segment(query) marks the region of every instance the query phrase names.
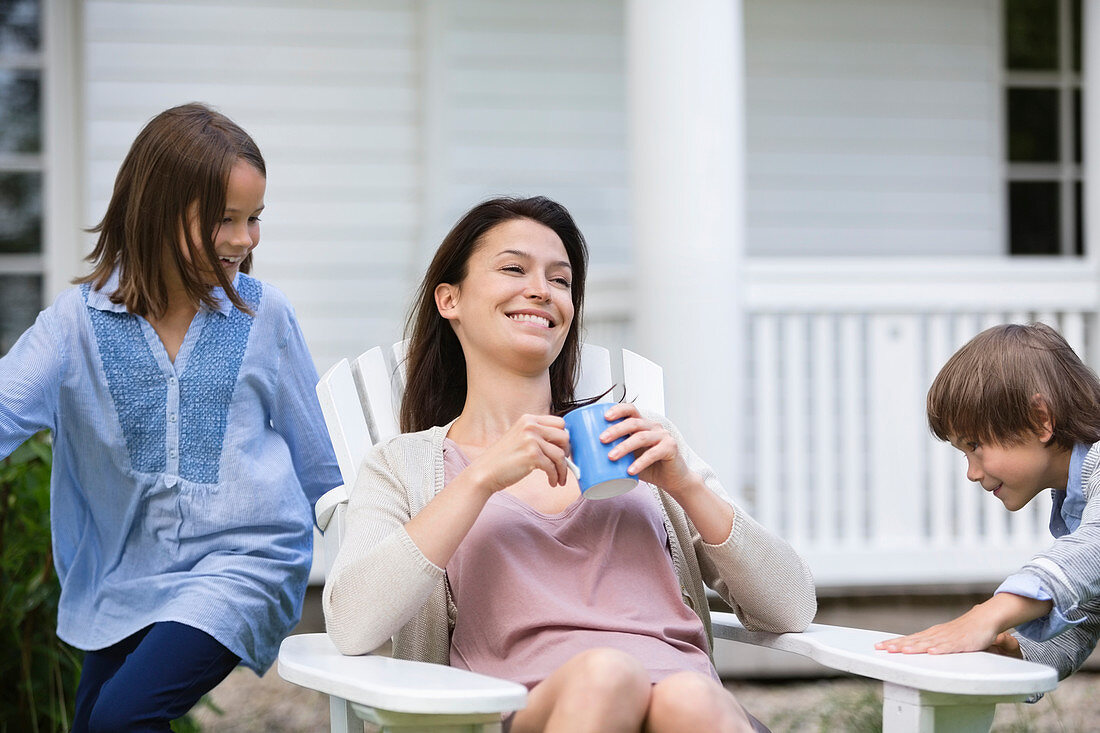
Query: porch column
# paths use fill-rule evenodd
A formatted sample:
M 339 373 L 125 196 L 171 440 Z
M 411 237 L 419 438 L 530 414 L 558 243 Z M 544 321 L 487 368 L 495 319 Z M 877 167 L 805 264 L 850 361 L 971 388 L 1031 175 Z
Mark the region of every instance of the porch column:
M 638 351 L 664 366 L 668 411 L 698 454 L 715 468 L 728 490 L 740 491 L 745 466 L 743 374 L 745 359 L 741 272 L 744 248 L 744 117 L 743 10 L 741 0 L 626 0 L 626 24 L 632 220 L 635 258 L 634 329 Z
M 1083 118 L 1081 123 L 1082 161 L 1084 168 L 1083 216 L 1085 256 L 1092 270 L 1100 274 L 1100 0 L 1084 0 L 1082 4 L 1082 72 Z M 1093 369 L 1100 365 L 1100 319 L 1094 319 L 1094 324 L 1089 335 L 1091 343 L 1088 353 L 1082 355 Z

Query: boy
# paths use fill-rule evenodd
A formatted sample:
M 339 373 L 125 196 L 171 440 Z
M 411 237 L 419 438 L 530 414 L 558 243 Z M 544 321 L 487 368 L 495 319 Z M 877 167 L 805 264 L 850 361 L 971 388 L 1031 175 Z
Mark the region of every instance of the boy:
M 875 647 L 892 652 L 936 654 L 985 650 L 1020 657 L 1057 668 L 1061 680 L 1074 672 L 1090 654 L 1100 636 L 1100 460 L 1100 381 L 1055 330 L 1042 324 L 1024 325 L 1009 324 L 993 327 L 976 336 L 951 357 L 936 378 L 928 394 L 927 410 L 932 433 L 961 450 L 967 458 L 967 477 L 1002 501 L 1009 511 L 1017 511 L 1047 487 L 1052 489 L 1053 505 L 1049 527 L 1055 539 L 1050 549 L 1036 556 L 999 586 L 993 597 L 955 619 L 914 634 L 880 642 Z

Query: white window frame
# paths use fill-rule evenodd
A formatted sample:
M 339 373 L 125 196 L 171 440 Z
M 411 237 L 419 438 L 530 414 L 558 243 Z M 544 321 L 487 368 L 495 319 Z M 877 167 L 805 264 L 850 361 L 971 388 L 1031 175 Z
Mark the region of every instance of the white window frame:
M 72 278 L 86 271 L 81 259 L 85 254 L 85 223 L 81 221 L 83 207 L 83 88 L 81 83 L 83 61 L 82 0 L 43 0 L 43 52 L 45 62 L 43 70 L 44 138 L 43 146 L 44 166 L 43 231 L 44 299 L 48 302 L 70 285 Z
M 40 78 L 41 151 L 33 154 L 0 153 L 0 170 L 18 172 L 42 172 L 42 240 L 40 253 L 0 254 L 0 275 L 40 275 L 42 279 L 42 302 L 35 305 L 43 307 L 65 288 L 79 271 L 82 251 L 82 236 L 78 213 L 81 209 L 80 144 L 81 97 L 77 71 L 82 44 L 80 36 L 80 0 L 40 0 L 40 46 L 37 52 L 0 55 L 0 69 L 7 71 L 38 71 Z

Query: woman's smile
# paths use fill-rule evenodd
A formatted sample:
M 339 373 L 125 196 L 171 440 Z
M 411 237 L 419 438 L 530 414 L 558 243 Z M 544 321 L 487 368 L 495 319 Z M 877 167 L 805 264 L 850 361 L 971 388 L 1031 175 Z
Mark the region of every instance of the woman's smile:
M 526 310 L 509 313 L 508 318 L 514 321 L 533 325 L 548 329 L 553 328 L 555 324 L 552 318 L 547 314 L 538 311 Z

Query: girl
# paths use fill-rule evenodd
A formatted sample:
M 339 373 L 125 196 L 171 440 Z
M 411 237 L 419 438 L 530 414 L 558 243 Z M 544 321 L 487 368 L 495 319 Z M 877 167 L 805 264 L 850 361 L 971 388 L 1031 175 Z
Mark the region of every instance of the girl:
M 527 706 L 505 723 L 514 731 L 728 731 L 749 729 L 750 719 L 717 679 L 710 654 L 712 644 L 704 580 L 723 596 L 749 627 L 779 632 L 805 629 L 816 611 L 815 592 L 807 567 L 786 543 L 769 533 L 728 500 L 712 471 L 694 455 L 668 421 L 641 414 L 629 403 L 608 407 L 606 441 L 629 435 L 609 456 L 635 455 L 630 471 L 644 482 L 625 495 L 598 501 L 585 500 L 567 467 L 568 437 L 561 414 L 577 404 L 572 390 L 578 363 L 587 253 L 583 237 L 564 207 L 541 198 L 492 200 L 475 207 L 448 233 L 425 276 L 409 322 L 408 384 L 401 407 L 402 435 L 376 447 L 364 462 L 346 514 L 346 535 L 322 595 L 328 632 L 343 654 L 368 653 L 393 635 L 396 657 L 453 665 L 521 682 L 531 690 Z
M 292 309 L 279 291 L 246 275 L 257 243 L 266 182 L 265 162 L 251 137 L 229 119 L 198 103 L 161 112 L 141 131 L 122 165 L 90 260 L 95 269 L 45 311 L 0 361 L 0 456 L 5 456 L 36 430 L 53 430 L 51 505 L 54 559 L 61 586 L 57 635 L 86 653 L 77 694 L 73 731 L 163 731 L 241 662 L 261 675 L 275 657 L 278 644 L 299 620 L 311 557 L 311 502 L 341 481 L 314 393 L 316 374 Z

